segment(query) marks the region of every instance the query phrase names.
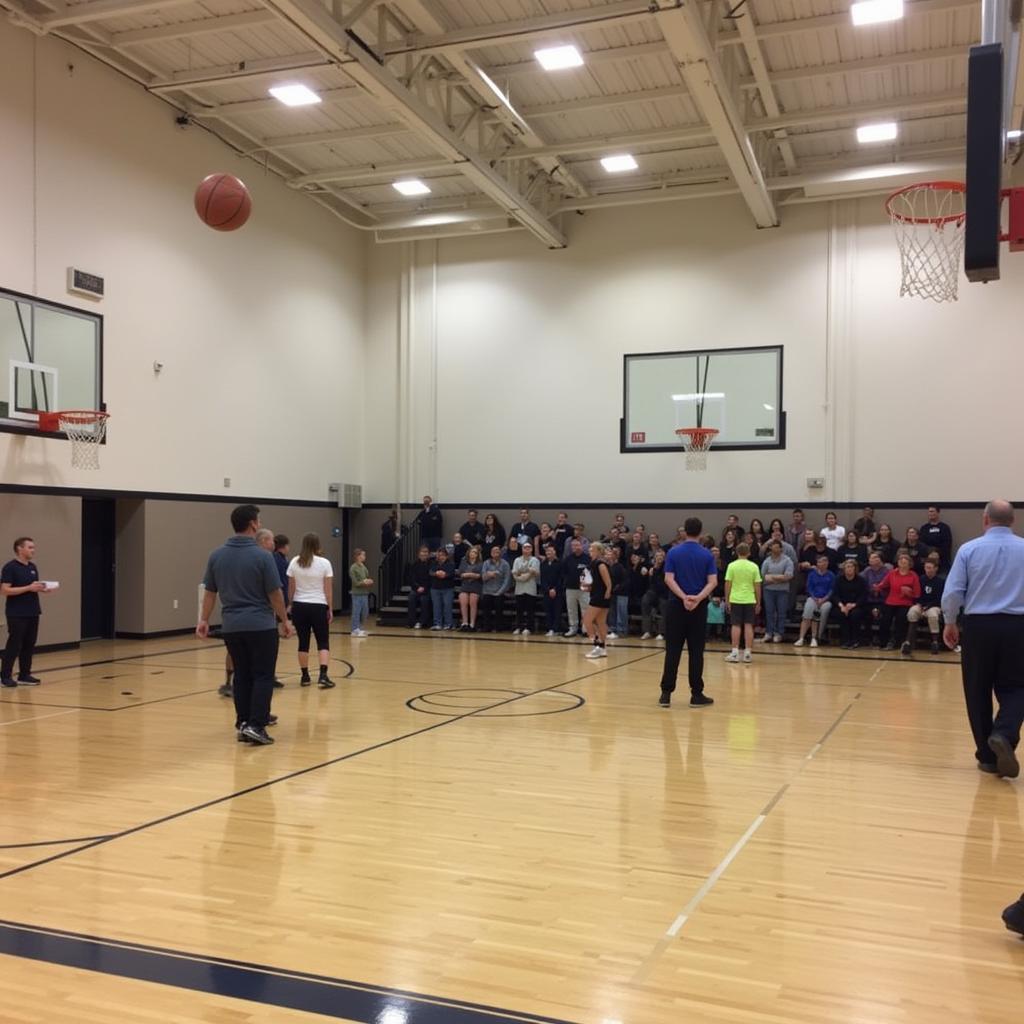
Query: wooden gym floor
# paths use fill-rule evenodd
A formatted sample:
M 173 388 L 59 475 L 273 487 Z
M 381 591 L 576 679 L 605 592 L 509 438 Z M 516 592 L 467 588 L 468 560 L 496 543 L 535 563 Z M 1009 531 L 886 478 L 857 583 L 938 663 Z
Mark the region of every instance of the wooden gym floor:
M 918 654 L 911 663 L 873 653 L 758 648 L 752 665 L 726 665 L 720 649 L 709 652 L 706 679 L 715 707 L 691 712 L 682 696 L 668 713 L 656 707 L 662 645 L 620 640 L 606 661 L 588 662 L 579 643 L 379 630 L 367 640 L 332 637 L 336 690 L 299 689 L 290 640 L 282 650 L 276 746 L 256 749 L 233 741 L 231 704 L 217 696 L 224 648 L 190 638 L 92 644 L 38 659 L 43 686 L 1 693 L 0 1021 L 10 1022 L 312 1022 L 330 1019 L 391 1024 L 470 1024 L 539 1020 L 585 1024 L 839 1024 L 1002 1022 L 1019 1019 L 1024 991 L 1024 943 L 1004 930 L 998 914 L 1024 887 L 1021 785 L 980 774 L 974 766 L 955 657 Z

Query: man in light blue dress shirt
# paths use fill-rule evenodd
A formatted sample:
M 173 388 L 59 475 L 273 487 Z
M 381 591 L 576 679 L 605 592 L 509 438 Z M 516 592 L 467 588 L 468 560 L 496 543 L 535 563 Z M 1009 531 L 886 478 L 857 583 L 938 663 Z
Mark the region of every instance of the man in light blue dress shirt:
M 942 600 L 945 644 L 952 648 L 960 641 L 960 630 L 956 624 L 958 614 L 963 608 L 962 674 L 968 717 L 975 740 L 979 770 L 1015 779 L 1019 773 L 1019 764 L 1015 753 L 1024 719 L 1024 539 L 1013 534 L 1014 508 L 1008 501 L 996 500 L 986 504 L 983 517 L 984 535 L 963 545 L 957 553 L 946 582 Z M 993 692 L 1000 708 L 993 719 Z

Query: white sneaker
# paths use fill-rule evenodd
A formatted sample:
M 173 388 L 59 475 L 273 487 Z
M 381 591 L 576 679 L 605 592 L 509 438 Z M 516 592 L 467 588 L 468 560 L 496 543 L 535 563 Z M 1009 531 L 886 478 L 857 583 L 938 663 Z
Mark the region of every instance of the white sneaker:
M 812 638 L 810 642 L 810 647 L 813 648 L 817 648 L 818 646 L 818 641 L 816 638 Z
M 659 641 L 663 641 L 664 639 L 664 635 L 659 633 L 655 638 L 655 639 Z
M 596 659 L 602 657 L 602 649 L 595 645 L 590 651 L 585 654 L 585 658 L 592 659 Z
M 520 635 L 520 631 L 521 632 L 519 628 L 516 628 L 512 630 L 512 635 Z
M 562 635 L 566 638 L 570 638 L 574 637 L 578 634 L 578 630 L 571 629 L 566 632 Z
M 423 628 L 421 623 L 420 622 L 416 622 L 413 627 L 414 629 L 418 630 Z
M 641 635 L 641 640 L 647 640 L 652 638 L 652 634 L 648 633 L 650 632 L 646 632 Z
M 805 642 L 803 637 L 799 637 L 794 643 L 793 646 L 800 647 L 804 646 Z
M 738 663 L 740 659 L 738 650 L 732 650 L 730 654 L 726 656 L 724 660 L 731 663 Z
M 528 629 L 523 629 L 522 631 L 522 635 L 525 636 L 529 636 L 531 631 Z
M 546 637 L 554 637 L 556 634 L 554 630 L 549 630 L 545 633 Z
M 781 643 L 783 640 L 783 636 L 780 634 L 776 634 L 773 638 L 773 643 Z
M 749 650 L 744 650 L 742 658 L 743 662 L 748 663 L 752 661 L 752 652 Z
M 769 634 L 766 633 L 754 639 L 756 643 L 764 643 L 769 642 L 771 638 Z
M 614 632 L 608 632 L 606 639 L 610 640 L 614 640 L 619 638 L 618 634 Z

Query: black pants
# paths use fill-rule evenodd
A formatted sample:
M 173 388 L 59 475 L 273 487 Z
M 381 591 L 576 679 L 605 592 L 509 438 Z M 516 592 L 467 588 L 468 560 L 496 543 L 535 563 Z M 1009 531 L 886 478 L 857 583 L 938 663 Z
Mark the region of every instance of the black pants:
M 318 651 L 329 650 L 329 628 L 326 604 L 294 602 L 291 608 L 291 615 L 298 637 L 298 651 L 302 653 L 308 653 L 310 648 L 310 637 L 311 631 L 315 636 Z
M 993 732 L 1004 736 L 1014 747 L 1018 746 L 1024 713 L 1024 616 L 994 614 L 990 615 L 968 615 L 964 617 L 962 643 L 962 676 L 969 723 L 976 743 L 976 757 L 979 762 L 995 763 L 995 756 L 986 743 Z M 993 692 L 1000 709 L 993 720 Z
M 532 630 L 535 628 L 535 617 L 536 595 L 524 593 L 515 595 L 516 621 L 516 628 Z
M 485 593 L 481 595 L 479 608 L 480 612 L 479 621 L 481 621 L 485 630 L 496 632 L 500 631 L 500 626 L 502 611 L 503 595 Z
M 2 658 L 2 668 L 0 668 L 0 677 L 7 679 L 12 678 L 13 667 L 16 659 L 19 663 L 19 676 L 24 677 L 31 676 L 32 659 L 38 635 L 39 615 L 33 616 L 7 616 L 8 637 Z
M 430 590 L 425 588 L 423 594 L 418 593 L 414 587 L 409 594 L 407 623 L 411 628 L 418 621 L 423 628 L 430 623 L 432 617 Z
M 899 606 L 894 606 L 886 604 L 882 608 L 879 636 L 880 642 L 883 646 L 891 641 L 900 644 L 907 639 L 908 627 L 908 617 L 909 607 Z
M 839 610 L 838 604 L 833 606 L 831 621 L 838 621 L 841 644 L 851 644 L 860 640 L 861 626 L 863 615 L 863 608 L 855 607 L 846 614 Z
M 276 629 L 221 634 L 234 666 L 234 678 L 233 685 L 237 727 L 246 722 L 261 729 L 266 727 L 270 711 L 278 648 L 278 634 Z
M 543 594 L 542 602 L 547 631 L 560 631 L 560 624 L 561 614 L 564 608 L 564 594 L 556 589 L 556 595 L 553 599 L 546 590 Z
M 679 664 L 684 646 L 688 647 L 688 676 L 691 693 L 695 695 L 704 693 L 703 666 L 707 624 L 707 601 L 703 601 L 694 611 L 688 611 L 680 600 L 674 596 L 668 599 L 663 627 L 666 647 L 661 687 L 662 692 L 671 693 L 675 691 Z

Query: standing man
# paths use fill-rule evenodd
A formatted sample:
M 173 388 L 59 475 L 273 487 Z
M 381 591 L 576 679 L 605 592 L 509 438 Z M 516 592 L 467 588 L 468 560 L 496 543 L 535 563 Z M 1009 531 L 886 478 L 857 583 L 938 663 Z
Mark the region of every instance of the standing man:
M 41 681 L 31 673 L 32 659 L 37 639 L 41 608 L 38 594 L 46 591 L 46 585 L 39 580 L 37 568 L 32 560 L 35 553 L 35 544 L 32 538 L 23 536 L 16 539 L 13 545 L 15 558 L 6 563 L 0 571 L 0 594 L 6 597 L 6 613 L 8 637 L 0 668 L 0 682 L 4 687 L 35 686 Z M 16 659 L 19 665 L 18 681 L 13 678 L 13 667 Z
M 713 554 L 699 543 L 703 525 L 700 519 L 691 516 L 684 523 L 685 541 L 674 545 L 667 555 L 665 566 L 665 583 L 671 594 L 667 603 L 664 627 L 666 648 L 659 705 L 668 709 L 675 688 L 678 669 L 684 645 L 688 648 L 688 675 L 691 694 L 690 707 L 705 707 L 715 702 L 704 694 L 703 661 L 707 623 L 707 600 L 718 583 L 717 568 Z
M 567 552 L 567 544 L 573 533 L 572 527 L 568 522 L 568 517 L 566 512 L 559 512 L 557 515 L 556 524 L 553 530 L 553 540 L 557 558 L 562 559 Z
M 923 524 L 918 532 L 921 542 L 927 547 L 937 551 L 940 556 L 940 569 L 947 570 L 951 563 L 953 538 L 950 527 L 940 520 L 941 509 L 937 506 L 933 505 L 927 507 L 927 522 Z
M 470 508 L 467 513 L 467 520 L 458 531 L 466 545 L 483 547 L 486 532 L 485 528 L 478 518 L 478 509 Z M 461 564 L 461 558 L 457 564 Z
M 294 633 L 288 621 L 278 573 L 271 552 L 257 545 L 256 536 L 260 529 L 259 508 L 254 505 L 240 505 L 230 515 L 235 535 L 210 554 L 204 580 L 205 594 L 196 633 L 203 640 L 209 636 L 209 619 L 218 595 L 222 605 L 222 636 L 234 666 L 234 698 L 238 738 L 259 746 L 275 742 L 267 733 L 278 645 L 277 621 L 282 624 L 284 637 Z
M 958 551 L 944 588 L 941 605 L 945 624 L 943 637 L 947 647 L 954 648 L 961 640 L 957 617 L 963 607 L 962 674 L 968 717 L 975 742 L 979 770 L 1013 779 L 1019 775 L 1019 764 L 1015 753 L 1024 719 L 1024 540 L 1013 533 L 1014 508 L 1007 500 L 993 500 L 986 505 L 982 521 L 984 535 L 965 544 Z M 1000 707 L 993 721 L 993 692 Z
M 509 529 L 509 535 L 517 538 L 520 549 L 526 543 L 533 544 L 540 532 L 539 526 L 530 519 L 531 514 L 529 508 L 521 508 L 519 514 L 519 522 Z
M 582 542 L 579 537 L 574 537 L 569 544 L 569 553 L 562 559 L 563 581 L 567 612 L 568 628 L 564 636 L 568 639 L 581 634 L 580 628 L 583 614 L 589 606 L 589 592 L 582 589 L 581 582 L 584 570 L 589 568 L 591 561 L 589 554 L 585 552 Z
M 798 553 L 804 546 L 803 536 L 806 529 L 805 515 L 801 508 L 794 508 L 792 514 L 792 521 L 785 534 L 785 539 Z
M 430 495 L 424 495 L 423 500 L 423 507 L 415 518 L 421 525 L 421 539 L 431 552 L 435 552 L 441 543 L 443 535 L 443 515 L 440 509 L 432 501 Z

